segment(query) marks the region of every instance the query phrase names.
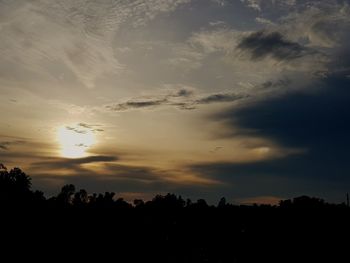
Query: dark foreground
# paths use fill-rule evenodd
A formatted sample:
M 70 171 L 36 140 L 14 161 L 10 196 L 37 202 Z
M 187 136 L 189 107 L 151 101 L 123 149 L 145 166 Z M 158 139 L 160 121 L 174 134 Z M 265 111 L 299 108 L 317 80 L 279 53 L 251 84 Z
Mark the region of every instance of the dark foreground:
M 344 204 L 327 204 L 323 200 L 304 196 L 289 200 L 281 201 L 279 206 L 238 206 L 227 204 L 223 198 L 217 206 L 208 206 L 204 199 L 193 202 L 171 194 L 163 196 L 158 195 L 151 201 L 135 200 L 133 206 L 121 199 L 116 199 L 112 192 L 98 195 L 88 195 L 84 190 L 76 191 L 72 185 L 64 186 L 58 196 L 46 200 L 41 192 L 30 191 L 30 178 L 18 169 L 9 171 L 0 170 L 0 225 L 1 231 L 0 242 L 1 262 L 15 262 L 19 258 L 34 259 L 47 262 L 59 261 L 126 262 L 309 262 L 350 262 L 349 236 L 350 232 L 350 208 Z

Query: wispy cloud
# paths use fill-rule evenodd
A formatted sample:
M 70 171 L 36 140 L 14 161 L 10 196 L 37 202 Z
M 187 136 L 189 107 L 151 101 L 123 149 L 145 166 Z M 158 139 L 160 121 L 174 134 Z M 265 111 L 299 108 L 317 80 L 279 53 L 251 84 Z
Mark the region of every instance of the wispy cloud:
M 256 17 L 256 19 L 255 19 L 258 23 L 269 26 L 276 26 L 276 24 L 270 20 L 262 17 Z
M 13 141 L 0 141 L 0 150 L 7 150 L 5 151 L 9 150 L 9 146 L 14 145 L 23 144 L 27 142 L 23 140 L 15 140 Z
M 240 0 L 245 3 L 246 3 L 247 6 L 258 11 L 264 11 L 269 8 L 290 8 L 296 5 L 297 1 L 298 0 L 277 0 L 279 1 L 271 0 Z M 305 2 L 309 2 L 307 1 L 302 1 Z
M 79 187 L 95 192 L 115 191 L 119 192 L 126 191 L 146 192 L 149 191 L 153 193 L 162 191 L 173 186 L 166 182 L 164 173 L 160 174 L 158 170 L 152 167 L 121 164 L 117 163 L 118 158 L 113 156 L 90 156 L 90 157 L 74 159 L 58 158 L 49 158 L 44 161 L 33 163 L 30 168 L 33 179 L 36 183 L 37 187 L 46 189 L 49 194 L 56 191 L 58 187 L 68 183 L 72 183 Z M 98 170 L 89 168 L 85 166 L 87 164 L 98 165 Z
M 0 149 L 4 150 L 8 150 L 8 148 L 9 142 L 0 142 Z
M 347 1 L 328 0 L 320 1 L 309 1 L 299 2 L 299 7 L 297 11 L 289 13 L 281 22 L 279 26 L 281 30 L 291 38 L 296 39 L 304 38 L 310 46 L 317 48 L 331 48 L 335 49 L 339 48 L 348 41 L 349 37 L 350 19 L 350 9 Z
M 97 124 L 89 124 L 83 123 L 79 123 L 74 126 L 66 126 L 66 129 L 69 130 L 73 131 L 77 133 L 85 134 L 88 132 L 101 132 L 105 131 L 101 128 L 101 125 Z
M 95 156 L 90 156 L 82 158 L 62 158 L 56 157 L 48 158 L 44 161 L 36 162 L 31 165 L 33 167 L 39 168 L 40 167 L 47 169 L 48 168 L 57 170 L 58 169 L 70 169 L 82 171 L 80 170 L 84 169 L 80 166 L 83 164 L 95 163 L 104 162 L 113 162 L 117 160 L 118 160 L 118 158 L 114 156 L 110 156 L 99 155 Z
M 174 93 L 175 92 L 164 95 L 144 98 L 138 98 L 129 100 L 125 102 L 113 104 L 106 105 L 105 108 L 111 111 L 125 111 L 135 109 L 139 109 L 148 108 L 152 109 L 163 106 L 169 106 L 177 108 L 183 110 L 191 110 L 196 109 L 197 106 L 215 103 L 222 103 L 233 102 L 250 97 L 246 94 L 239 94 L 234 92 L 218 93 L 211 94 L 205 95 L 195 95 L 193 90 L 183 88 Z
M 208 53 L 219 52 L 229 53 L 233 51 L 236 45 L 238 38 L 241 34 L 241 32 L 234 30 L 225 28 L 220 30 L 220 28 L 215 30 L 202 30 L 193 34 L 188 41 L 191 46 L 195 48 L 199 48 L 203 50 L 204 53 Z
M 164 192 L 175 192 L 179 193 L 188 191 L 189 187 L 202 191 L 208 187 L 219 183 L 215 180 L 202 178 L 200 176 L 187 174 L 185 177 L 182 173 L 177 173 L 172 170 L 166 170 L 144 165 L 137 165 L 123 164 L 118 162 L 118 157 L 110 156 L 91 156 L 89 157 L 75 159 L 59 158 L 47 158 L 43 161 L 34 163 L 30 166 L 31 175 L 35 181 L 37 187 L 46 189 L 47 194 L 55 193 L 58 187 L 68 183 L 74 183 L 77 187 L 86 189 L 90 192 L 94 191 L 101 192 L 105 191 L 150 193 L 157 194 Z M 98 165 L 98 170 L 89 168 L 86 164 Z
M 124 67 L 114 55 L 113 42 L 116 34 L 122 25 L 127 24 L 133 27 L 143 26 L 160 14 L 173 11 L 179 6 L 190 2 L 190 0 L 153 0 L 147 1 L 143 0 L 121 1 L 97 1 L 80 0 L 72 1 L 64 0 L 59 2 L 47 1 L 34 1 L 0 2 L 1 16 L 0 26 L 2 34 L 2 40 L 0 44 L 0 54 L 4 63 L 14 71 L 23 73 L 39 74 L 45 79 L 49 78 L 51 81 L 74 77 L 86 87 L 94 88 L 96 79 L 106 73 L 115 73 L 123 71 Z M 10 74 L 9 80 L 13 81 Z

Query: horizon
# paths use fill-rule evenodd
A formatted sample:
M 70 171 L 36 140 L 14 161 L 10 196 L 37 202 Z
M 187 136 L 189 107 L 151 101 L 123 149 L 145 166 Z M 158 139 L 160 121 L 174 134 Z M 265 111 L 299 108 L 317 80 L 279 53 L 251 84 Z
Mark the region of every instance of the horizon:
M 8 168 L 19 167 L 31 176 L 34 187 L 49 196 L 56 195 L 63 185 L 72 184 L 89 192 L 113 192 L 127 200 L 140 199 L 148 200 L 157 194 L 173 193 L 194 200 L 202 198 L 215 205 L 224 196 L 229 203 L 274 203 L 301 195 L 316 196 L 332 203 L 344 203 L 350 188 L 350 168 L 349 164 L 350 132 L 350 0 L 344 0 L 264 0 L 204 0 L 58 1 L 0 1 L 0 31 L 2 38 L 0 45 L 0 128 L 0 162 Z
M 1 205 L 5 208 L 9 203 L 16 207 L 22 203 L 28 206 L 27 208 L 40 207 L 44 209 L 43 205 L 46 201 L 49 205 L 58 204 L 61 208 L 76 207 L 92 207 L 96 205 L 97 199 L 111 201 L 110 205 L 116 209 L 122 204 L 126 205 L 130 208 L 132 207 L 139 208 L 144 205 L 157 204 L 163 203 L 163 208 L 175 209 L 175 207 L 180 208 L 192 208 L 198 206 L 203 209 L 210 207 L 224 208 L 233 207 L 257 206 L 274 208 L 278 207 L 288 208 L 295 207 L 311 209 L 325 209 L 330 207 L 349 208 L 349 195 L 347 192 L 345 202 L 337 203 L 330 203 L 321 198 L 306 195 L 298 196 L 288 199 L 277 200 L 273 197 L 265 197 L 265 200 L 258 202 L 253 199 L 250 201 L 245 198 L 244 203 L 234 203 L 227 201 L 225 197 L 221 197 L 216 203 L 209 203 L 203 198 L 193 200 L 174 193 L 156 194 L 148 199 L 138 199 L 136 195 L 134 199 L 126 199 L 122 196 L 118 196 L 115 192 L 95 193 L 97 192 L 90 193 L 83 189 L 78 189 L 72 184 L 63 185 L 55 195 L 49 196 L 45 196 L 44 192 L 32 186 L 32 178 L 18 167 L 9 169 L 0 162 L 0 167 Z M 171 203 L 176 200 L 176 204 Z

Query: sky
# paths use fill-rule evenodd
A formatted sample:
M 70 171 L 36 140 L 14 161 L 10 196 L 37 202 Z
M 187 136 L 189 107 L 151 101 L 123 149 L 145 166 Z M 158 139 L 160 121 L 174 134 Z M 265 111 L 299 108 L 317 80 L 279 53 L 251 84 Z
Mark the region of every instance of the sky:
M 210 203 L 216 203 L 223 195 L 230 203 L 275 203 L 279 200 L 304 195 L 317 196 L 331 202 L 343 203 L 350 188 L 350 162 L 349 158 L 350 138 L 350 0 L 98 0 L 0 0 L 0 162 L 9 168 L 19 167 L 32 177 L 33 188 L 44 191 L 47 196 L 56 195 L 64 184 L 71 183 L 90 192 L 112 191 L 129 201 L 137 198 L 150 199 L 156 194 L 175 193 L 191 199 L 205 198 Z

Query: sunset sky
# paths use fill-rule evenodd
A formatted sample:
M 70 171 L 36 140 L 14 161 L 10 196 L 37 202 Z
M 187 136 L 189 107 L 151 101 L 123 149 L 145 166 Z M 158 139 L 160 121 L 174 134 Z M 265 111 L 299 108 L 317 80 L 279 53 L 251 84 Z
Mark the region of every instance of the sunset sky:
M 9 168 L 20 167 L 33 178 L 33 188 L 43 190 L 47 196 L 57 194 L 62 184 L 71 183 L 90 192 L 112 191 L 128 200 L 139 198 L 149 199 L 155 195 L 170 192 L 194 199 L 203 198 L 214 204 L 223 196 L 232 203 L 272 202 L 305 194 L 320 197 L 332 202 L 343 202 L 350 189 L 350 0 L 90 0 L 0 0 L 0 128 L 0 162 Z

